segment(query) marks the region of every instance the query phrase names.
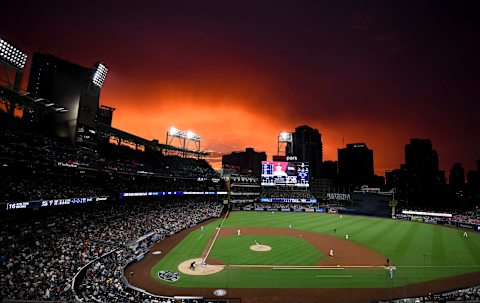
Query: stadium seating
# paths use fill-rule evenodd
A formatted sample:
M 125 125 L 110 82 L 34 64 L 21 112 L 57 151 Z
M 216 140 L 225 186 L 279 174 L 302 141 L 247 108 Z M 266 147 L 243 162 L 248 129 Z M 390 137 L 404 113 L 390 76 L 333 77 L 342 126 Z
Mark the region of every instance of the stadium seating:
M 89 300 L 94 296 L 97 301 L 120 301 L 132 296 L 136 297 L 142 294 L 134 294 L 119 282 L 122 274 L 119 270 L 131 254 L 130 244 L 143 235 L 152 234 L 159 235 L 158 240 L 208 219 L 220 216 L 223 206 L 220 202 L 201 198 L 169 198 L 163 202 L 143 201 L 119 201 L 71 206 L 66 206 L 55 211 L 48 210 L 26 216 L 20 213 L 2 217 L 0 237 L 2 244 L 0 252 L 0 294 L 4 299 L 27 300 L 69 300 L 75 297 L 71 285 L 75 275 L 83 266 L 107 253 L 120 248 L 109 257 L 92 263 L 81 288 L 80 295 Z M 93 290 L 90 283 L 99 279 L 108 283 L 97 285 L 98 289 Z

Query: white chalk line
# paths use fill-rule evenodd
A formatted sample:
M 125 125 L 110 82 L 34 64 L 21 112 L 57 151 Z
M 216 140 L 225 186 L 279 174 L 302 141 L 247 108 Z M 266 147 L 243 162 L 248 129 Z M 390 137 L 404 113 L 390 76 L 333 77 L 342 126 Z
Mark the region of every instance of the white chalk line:
M 352 275 L 318 275 L 315 277 L 320 278 L 352 278 Z
M 295 267 L 274 267 L 271 269 L 300 269 L 317 270 L 342 270 L 346 268 L 340 267 L 325 267 L 321 268 L 315 267 L 303 267 L 299 268 Z
M 226 218 L 228 216 L 229 210 L 228 210 L 223 219 L 219 227 L 218 228 L 217 232 L 212 243 L 209 248 L 204 258 L 204 262 L 206 263 L 208 256 L 211 250 L 212 249 L 215 242 Z
M 282 269 L 342 269 L 351 268 L 355 269 L 368 268 L 374 268 L 389 269 L 389 266 L 383 266 L 361 265 L 338 265 L 340 266 L 330 265 L 306 266 L 284 265 L 248 265 L 244 264 L 240 265 L 232 264 L 227 265 L 230 267 L 261 268 Z M 402 268 L 462 268 L 480 268 L 480 266 L 468 266 L 464 265 L 460 266 L 450 265 L 404 265 L 406 266 L 396 265 L 397 266 L 392 265 L 393 269 Z
M 329 269 L 350 268 L 387 268 L 384 266 L 370 266 L 364 265 L 366 266 L 359 265 L 345 266 L 337 265 L 339 266 L 331 265 L 323 265 L 313 266 L 291 265 L 243 265 L 229 264 L 229 266 L 233 267 L 237 267 L 268 268 L 280 268 L 285 269 L 283 268 L 300 269 Z

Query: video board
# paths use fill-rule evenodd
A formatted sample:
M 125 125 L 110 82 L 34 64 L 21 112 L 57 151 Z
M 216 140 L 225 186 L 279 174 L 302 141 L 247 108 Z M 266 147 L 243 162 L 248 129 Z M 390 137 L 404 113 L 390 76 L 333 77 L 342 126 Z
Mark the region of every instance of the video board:
M 292 162 L 270 161 L 262 161 L 261 182 L 261 186 L 284 186 L 307 187 L 309 186 L 309 178 L 310 174 L 309 167 L 309 163 L 305 162 Z

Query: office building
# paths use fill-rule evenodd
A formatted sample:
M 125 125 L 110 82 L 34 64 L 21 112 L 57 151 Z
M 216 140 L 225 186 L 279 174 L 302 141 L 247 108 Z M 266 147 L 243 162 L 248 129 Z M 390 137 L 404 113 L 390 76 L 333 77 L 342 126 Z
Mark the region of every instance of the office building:
M 257 152 L 252 148 L 246 148 L 246 151 L 237 151 L 227 155 L 222 155 L 222 167 L 238 167 L 240 173 L 246 175 L 251 175 L 256 177 L 260 177 L 261 173 L 261 162 L 266 161 L 267 157 L 265 152 Z
M 323 147 L 321 139 L 321 135 L 318 130 L 306 125 L 303 125 L 296 128 L 293 134 L 293 150 L 294 154 L 299 162 L 308 162 L 310 166 L 311 172 L 311 177 L 316 178 L 320 177 L 321 164 L 323 159 Z
M 340 182 L 345 185 L 351 185 L 355 186 L 368 185 L 372 182 L 374 175 L 373 150 L 368 149 L 365 143 L 356 143 L 354 144 L 347 144 L 347 148 L 338 149 L 338 169 Z

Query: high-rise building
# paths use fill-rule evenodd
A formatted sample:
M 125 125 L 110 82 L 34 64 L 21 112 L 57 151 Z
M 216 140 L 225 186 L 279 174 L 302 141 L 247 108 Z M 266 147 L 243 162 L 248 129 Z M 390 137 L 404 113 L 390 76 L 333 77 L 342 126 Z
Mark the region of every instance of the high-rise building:
M 404 167 L 414 178 L 416 183 L 421 186 L 430 186 L 434 184 L 445 184 L 445 176 L 444 172 L 439 170 L 439 163 L 437 151 L 432 148 L 432 142 L 428 139 L 411 139 L 409 144 L 405 145 L 405 163 Z
M 459 162 L 455 163 L 450 171 L 449 180 L 449 185 L 452 190 L 461 190 L 465 185 L 465 172 L 463 166 Z
M 80 142 L 87 143 L 95 138 L 95 130 L 96 116 L 99 105 L 100 90 L 106 75 L 107 70 L 105 66 L 100 63 L 91 68 L 84 67 L 67 61 L 52 55 L 48 54 L 35 53 L 33 56 L 28 86 L 28 91 L 32 93 L 38 98 L 44 98 L 62 106 L 69 111 L 61 115 L 49 115 L 43 119 L 45 126 L 54 131 L 55 134 L 61 137 L 68 138 L 73 142 Z
M 318 130 L 306 125 L 303 125 L 296 128 L 293 134 L 293 146 L 294 156 L 296 156 L 298 161 L 305 162 L 309 162 L 310 167 L 311 171 L 311 177 L 316 178 L 320 177 L 320 169 L 323 158 L 323 147 L 321 139 L 321 135 Z
M 397 189 L 397 198 L 404 203 L 404 207 L 432 207 L 447 206 L 451 202 L 445 180 L 445 172 L 439 170 L 439 160 L 437 152 L 433 147 L 430 139 L 411 139 L 409 143 L 405 145 L 405 164 L 401 165 L 400 169 L 396 169 L 387 174 L 387 187 Z
M 353 144 L 347 144 L 347 148 L 338 149 L 338 169 L 340 182 L 344 184 L 349 184 L 357 186 L 366 185 L 370 184 L 372 182 L 374 175 L 373 150 L 368 149 L 365 143 L 357 143 Z
M 320 177 L 323 178 L 334 180 L 336 180 L 338 175 L 338 166 L 337 161 L 323 161 L 320 168 Z
M 256 177 L 260 177 L 261 173 L 261 162 L 266 160 L 267 157 L 265 152 L 257 152 L 252 148 L 246 148 L 246 151 L 241 151 L 233 152 L 230 154 L 222 156 L 222 166 L 234 166 L 239 167 L 241 173 L 247 175 L 251 175 Z
M 477 202 L 480 197 L 480 160 L 477 160 L 477 170 L 472 170 L 468 171 L 467 176 L 468 188 L 471 193 L 475 196 L 477 197 Z

